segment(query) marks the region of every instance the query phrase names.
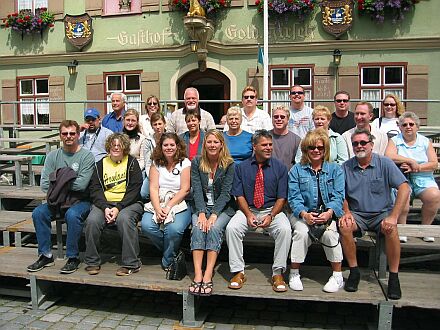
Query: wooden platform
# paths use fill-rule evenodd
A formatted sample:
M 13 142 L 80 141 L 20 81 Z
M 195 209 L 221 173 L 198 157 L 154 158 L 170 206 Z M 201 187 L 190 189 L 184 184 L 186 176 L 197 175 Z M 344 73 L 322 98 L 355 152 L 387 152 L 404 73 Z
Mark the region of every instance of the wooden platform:
M 25 186 L 21 188 L 14 186 L 10 186 L 4 185 L 6 186 L 0 186 L 0 199 L 4 198 L 17 199 L 43 200 L 46 198 L 46 193 L 41 191 L 41 187 L 37 186 Z

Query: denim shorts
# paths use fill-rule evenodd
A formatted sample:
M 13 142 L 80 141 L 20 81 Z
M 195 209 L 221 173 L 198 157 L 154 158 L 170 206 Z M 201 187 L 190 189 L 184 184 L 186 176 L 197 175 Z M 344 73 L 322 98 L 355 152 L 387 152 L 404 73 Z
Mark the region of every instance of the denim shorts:
M 387 211 L 370 216 L 367 217 L 365 213 L 355 212 L 351 211 L 354 217 L 357 225 L 359 229 L 354 233 L 356 237 L 362 237 L 366 231 L 373 231 L 377 233 L 375 234 L 380 234 L 381 230 L 381 224 L 384 219 L 389 215 L 389 211 Z
M 416 197 L 420 195 L 425 189 L 429 188 L 434 187 L 438 189 L 438 186 L 433 176 L 410 176 L 409 181 L 409 183 L 412 189 L 412 194 Z

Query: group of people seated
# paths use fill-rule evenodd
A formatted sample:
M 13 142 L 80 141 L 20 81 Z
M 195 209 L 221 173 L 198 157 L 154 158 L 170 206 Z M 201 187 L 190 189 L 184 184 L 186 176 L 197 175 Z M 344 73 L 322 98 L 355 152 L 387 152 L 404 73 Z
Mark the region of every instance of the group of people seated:
M 228 109 L 223 133 L 216 129 L 212 115 L 199 107 L 199 94 L 195 88 L 188 88 L 184 93 L 185 107 L 174 111 L 168 121 L 161 112 L 159 99 L 154 96 L 148 98 L 145 106 L 146 114 L 141 115 L 134 109 L 125 109 L 126 95 L 117 92 L 111 95 L 113 111 L 101 120 L 99 111 L 93 108 L 85 110 L 83 126 L 72 120 L 64 120 L 58 128 L 63 146 L 47 155 L 41 178 L 41 189 L 47 193 L 47 203 L 36 207 L 32 216 L 37 235 L 39 259 L 27 268 L 33 273 L 54 264 L 51 248 L 51 220 L 63 215 L 67 224 L 66 261 L 60 273 L 74 273 L 80 266 L 78 242 L 84 228 L 86 248 L 84 260 L 88 274 L 97 275 L 101 271 L 100 240 L 103 229 L 109 226 L 116 226 L 122 242 L 121 266 L 115 273 L 119 276 L 126 276 L 140 271 L 138 226 L 162 254 L 161 266 L 167 273 L 175 265 L 184 232 L 191 225 L 191 247 L 194 270 L 194 277 L 188 290 L 192 295 L 211 295 L 214 289 L 213 281 L 214 269 L 224 238 L 228 245 L 231 277 L 228 287 L 234 290 L 241 289 L 247 280 L 243 255 L 243 239 L 248 231 L 265 231 L 275 240 L 271 282 L 273 291 L 304 290 L 299 271 L 312 242 L 320 242 L 333 272 L 322 289 L 332 294 L 342 288 L 350 292 L 357 291 L 360 280 L 354 237 L 371 230 L 385 237 L 389 267 L 388 298 L 400 300 L 401 294 L 398 272 L 400 257 L 400 246 L 397 223 L 405 223 L 411 195 L 422 199 L 422 224 L 431 224 L 439 207 L 440 193 L 432 173 L 437 167 L 437 158 L 431 142 L 417 132 L 421 122 L 413 112 L 403 112 L 403 106 L 395 95 L 387 95 L 383 103 L 385 116 L 372 123 L 373 107 L 369 102 L 357 102 L 353 113 L 349 111 L 350 97 L 344 90 L 335 94 L 335 113 L 323 106 L 306 107 L 303 87 L 296 85 L 291 88 L 291 107 L 280 106 L 273 109 L 271 116 L 257 107 L 257 90 L 249 85 L 242 92 L 242 107 L 232 107 Z M 342 275 L 342 262 L 344 255 L 350 269 L 349 276 L 345 282 Z M 284 275 L 290 267 L 287 286 Z M 428 243 L 435 240 L 431 237 L 423 237 Z

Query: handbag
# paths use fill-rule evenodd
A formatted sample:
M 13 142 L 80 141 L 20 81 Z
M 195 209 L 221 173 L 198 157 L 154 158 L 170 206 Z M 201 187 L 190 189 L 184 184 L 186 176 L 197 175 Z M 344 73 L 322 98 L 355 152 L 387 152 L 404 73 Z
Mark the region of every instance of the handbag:
M 185 258 L 183 251 L 179 250 L 177 254 L 174 258 L 170 266 L 168 267 L 166 275 L 166 279 L 171 280 L 177 280 L 179 281 L 183 279 L 187 274 L 187 270 Z
M 318 243 L 324 246 L 329 248 L 333 248 L 337 246 L 339 244 L 339 240 L 338 238 L 338 243 L 336 245 L 330 246 L 326 244 L 321 242 L 320 240 L 324 233 L 327 229 L 328 226 L 330 226 L 333 220 L 333 216 L 325 223 L 319 224 L 315 224 L 311 225 L 307 224 L 309 231 L 308 229 L 308 234 L 310 238 L 314 243 Z M 321 208 L 317 210 L 312 210 L 308 212 L 311 212 L 322 213 L 323 209 Z

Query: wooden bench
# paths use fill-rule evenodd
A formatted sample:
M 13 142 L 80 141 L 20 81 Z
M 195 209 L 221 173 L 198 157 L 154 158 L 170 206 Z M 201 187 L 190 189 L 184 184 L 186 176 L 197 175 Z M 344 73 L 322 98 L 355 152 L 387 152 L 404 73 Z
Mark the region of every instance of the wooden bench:
M 0 167 L 0 172 L 5 168 L 12 166 L 7 163 L 13 163 L 15 170 L 15 179 L 17 188 L 23 188 L 22 178 L 21 165 L 27 165 L 28 169 L 30 185 L 32 186 L 35 184 L 35 180 L 34 173 L 32 167 L 32 156 L 20 156 L 4 155 L 0 155 L 0 163 L 2 164 Z

